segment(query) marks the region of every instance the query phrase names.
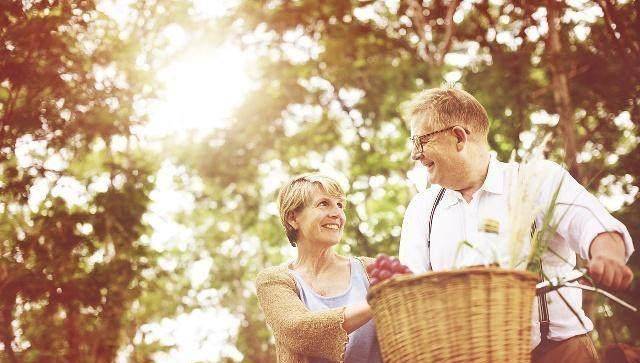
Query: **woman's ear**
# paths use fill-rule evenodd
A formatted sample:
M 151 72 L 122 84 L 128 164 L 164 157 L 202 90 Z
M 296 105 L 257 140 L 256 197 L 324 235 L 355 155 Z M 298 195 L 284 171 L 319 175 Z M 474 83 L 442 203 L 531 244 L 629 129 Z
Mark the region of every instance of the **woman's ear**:
M 299 225 L 296 218 L 297 217 L 295 212 L 292 211 L 287 214 L 287 219 L 286 217 L 287 222 L 294 230 L 298 230 L 299 226 Z

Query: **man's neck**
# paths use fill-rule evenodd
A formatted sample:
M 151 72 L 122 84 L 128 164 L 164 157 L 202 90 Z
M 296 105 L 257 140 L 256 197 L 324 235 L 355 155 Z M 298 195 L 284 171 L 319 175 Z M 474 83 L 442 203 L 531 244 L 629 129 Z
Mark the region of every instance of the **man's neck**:
M 481 188 L 485 181 L 488 174 L 489 163 L 490 161 L 490 156 L 488 152 L 486 153 L 482 153 L 478 163 L 474 164 L 479 166 L 478 167 L 470 170 L 468 177 L 469 182 L 467 186 L 456 191 L 461 193 L 464 199 L 469 203 L 473 199 L 473 195 Z

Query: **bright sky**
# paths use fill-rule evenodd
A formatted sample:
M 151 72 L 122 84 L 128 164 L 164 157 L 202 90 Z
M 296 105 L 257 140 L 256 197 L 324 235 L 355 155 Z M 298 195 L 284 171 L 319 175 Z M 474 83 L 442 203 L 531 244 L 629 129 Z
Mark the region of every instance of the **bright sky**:
M 145 128 L 144 133 L 153 136 L 160 136 L 193 129 L 208 131 L 225 126 L 234 107 L 239 105 L 251 84 L 250 80 L 245 72 L 248 62 L 247 56 L 238 49 L 231 46 L 224 46 L 220 48 L 202 48 L 186 54 L 172 63 L 166 68 L 160 71 L 158 78 L 166 87 L 160 96 L 160 100 L 150 106 L 150 122 Z
M 190 34 L 178 25 L 169 25 L 162 34 L 169 41 L 168 48 L 174 50 L 186 49 L 186 53 L 181 53 L 166 67 L 159 71 L 157 78 L 164 86 L 158 101 L 144 106 L 142 111 L 150 114 L 150 123 L 138 132 L 151 137 L 171 135 L 184 130 L 196 130 L 209 131 L 224 126 L 234 107 L 240 103 L 252 83 L 246 74 L 246 70 L 249 65 L 248 56 L 236 47 L 228 45 L 218 46 L 203 46 L 196 48 L 189 47 L 191 39 Z M 236 4 L 239 0 L 192 0 L 198 18 L 213 19 L 223 15 Z M 97 7 L 124 27 L 131 17 L 130 7 L 134 0 L 102 0 Z

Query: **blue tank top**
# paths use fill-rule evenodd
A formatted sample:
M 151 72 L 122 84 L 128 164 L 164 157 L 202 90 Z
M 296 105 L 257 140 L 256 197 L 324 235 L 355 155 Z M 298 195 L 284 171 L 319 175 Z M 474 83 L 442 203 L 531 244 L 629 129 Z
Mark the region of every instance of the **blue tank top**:
M 367 291 L 369 284 L 365 271 L 362 264 L 354 258 L 349 258 L 351 271 L 350 284 L 346 291 L 336 296 L 328 297 L 318 295 L 302 278 L 298 272 L 292 271 L 302 301 L 310 311 L 321 311 L 350 305 L 366 301 Z M 345 363 L 380 363 L 382 362 L 373 319 L 372 319 L 350 334 L 345 353 Z M 310 363 L 330 363 L 325 359 L 311 357 Z

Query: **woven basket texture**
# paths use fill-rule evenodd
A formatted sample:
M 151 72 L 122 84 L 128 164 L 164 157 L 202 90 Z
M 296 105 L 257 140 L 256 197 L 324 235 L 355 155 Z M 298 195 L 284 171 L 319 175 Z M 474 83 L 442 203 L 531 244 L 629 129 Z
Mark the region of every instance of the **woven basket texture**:
M 416 276 L 398 276 L 371 288 L 368 298 L 372 308 L 383 360 L 388 363 L 414 362 L 530 362 L 531 323 L 532 305 L 534 301 L 536 276 L 526 272 L 496 268 L 474 267 L 455 271 L 433 272 Z

